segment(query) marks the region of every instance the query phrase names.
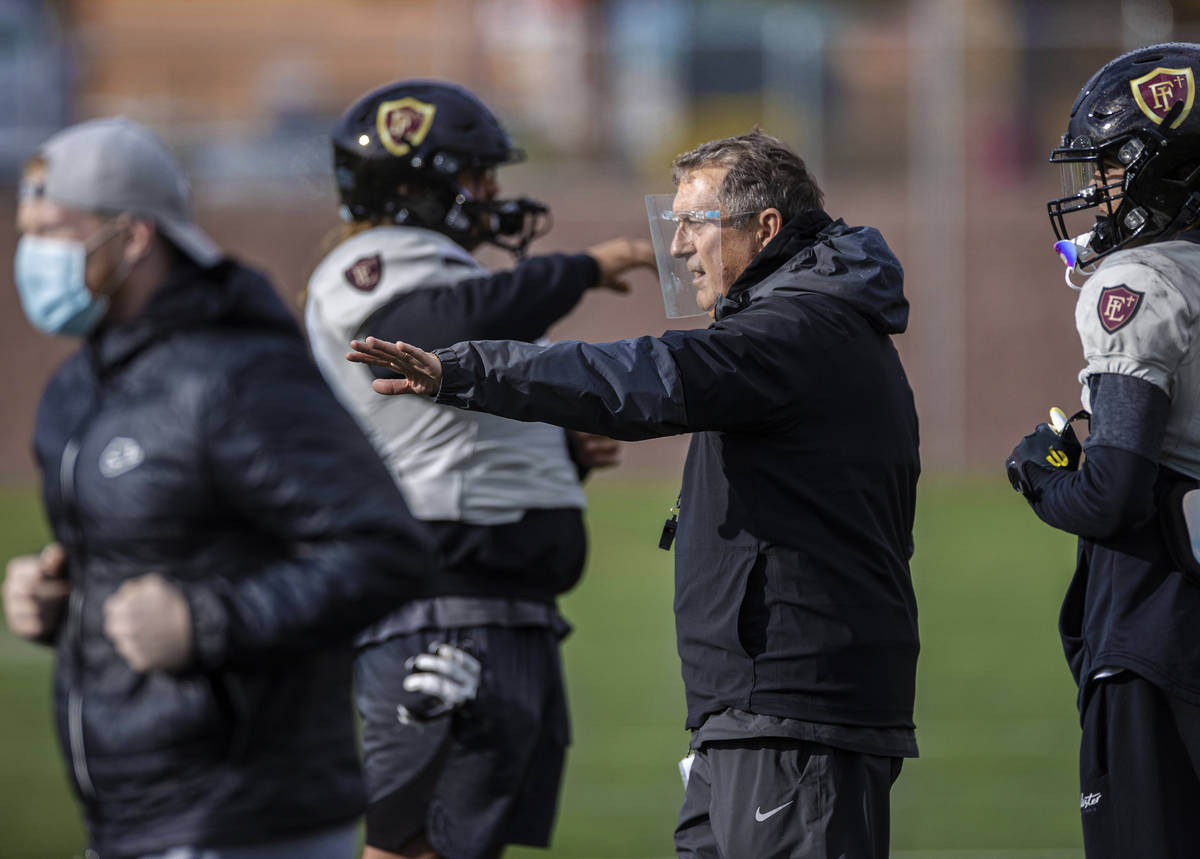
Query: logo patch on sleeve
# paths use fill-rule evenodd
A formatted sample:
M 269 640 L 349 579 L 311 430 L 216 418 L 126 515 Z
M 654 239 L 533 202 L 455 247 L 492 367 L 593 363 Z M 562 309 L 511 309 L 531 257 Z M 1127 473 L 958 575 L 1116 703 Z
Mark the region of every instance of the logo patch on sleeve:
M 381 255 L 377 254 L 360 258 L 344 271 L 344 277 L 351 286 L 362 291 L 371 291 L 378 285 L 382 277 L 382 271 L 383 267 Z
M 1097 308 L 1100 322 L 1106 331 L 1113 333 L 1126 325 L 1141 307 L 1144 293 L 1129 288 L 1122 284 L 1112 287 L 1104 288 L 1101 292 Z

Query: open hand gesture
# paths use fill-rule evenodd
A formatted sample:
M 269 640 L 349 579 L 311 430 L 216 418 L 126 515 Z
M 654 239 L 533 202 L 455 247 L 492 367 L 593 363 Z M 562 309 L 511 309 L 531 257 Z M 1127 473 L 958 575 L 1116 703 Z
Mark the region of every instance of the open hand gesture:
M 399 379 L 375 379 L 371 385 L 376 392 L 385 395 L 408 394 L 418 394 L 432 397 L 437 395 L 442 382 L 442 365 L 436 355 L 400 341 L 393 343 L 368 336 L 365 341 L 353 340 L 350 344 L 354 351 L 346 355 L 348 361 L 384 368 L 405 376 Z

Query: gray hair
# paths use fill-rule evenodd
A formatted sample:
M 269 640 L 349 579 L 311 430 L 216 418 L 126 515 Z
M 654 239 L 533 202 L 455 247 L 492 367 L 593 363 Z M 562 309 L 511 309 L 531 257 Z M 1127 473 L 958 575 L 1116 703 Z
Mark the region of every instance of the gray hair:
M 721 166 L 729 168 L 718 192 L 718 203 L 724 213 L 749 212 L 756 213 L 772 207 L 780 211 L 785 223 L 804 211 L 823 208 L 823 193 L 802 159 L 781 140 L 756 128 L 746 134 L 707 142 L 677 156 L 673 163 L 673 180 L 676 186 L 691 172 L 707 166 Z

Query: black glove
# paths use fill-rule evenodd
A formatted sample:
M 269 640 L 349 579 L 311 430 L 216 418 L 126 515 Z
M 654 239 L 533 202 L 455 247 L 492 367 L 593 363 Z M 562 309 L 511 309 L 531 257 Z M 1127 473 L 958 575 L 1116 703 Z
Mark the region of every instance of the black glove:
M 1082 448 L 1071 426 L 1068 422 L 1060 435 L 1049 423 L 1041 423 L 1017 445 L 1006 462 L 1007 473 L 1012 487 L 1031 502 L 1037 500 L 1038 493 L 1030 479 L 1028 468 L 1040 468 L 1049 471 L 1077 471 Z

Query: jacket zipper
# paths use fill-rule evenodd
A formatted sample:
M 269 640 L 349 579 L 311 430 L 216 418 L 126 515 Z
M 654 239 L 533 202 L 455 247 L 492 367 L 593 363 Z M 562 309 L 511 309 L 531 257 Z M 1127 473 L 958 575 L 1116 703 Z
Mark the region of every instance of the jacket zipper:
M 82 711 L 83 613 L 84 598 L 81 583 L 79 587 L 73 587 L 68 605 L 69 617 L 73 639 L 72 645 L 76 650 L 75 676 L 71 680 L 68 691 L 68 738 L 74 775 L 80 790 L 87 798 L 95 798 L 95 791 L 88 770 L 84 745 Z M 70 518 L 72 530 L 80 550 L 79 555 L 83 556 L 83 541 L 82 530 L 79 526 L 75 500 L 75 468 L 80 446 L 76 438 L 71 438 L 64 449 L 60 464 L 60 490 L 64 510 Z

